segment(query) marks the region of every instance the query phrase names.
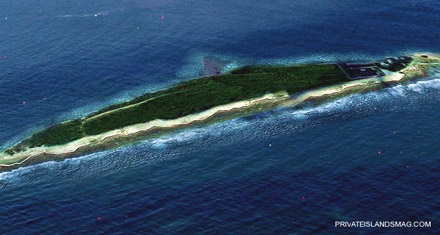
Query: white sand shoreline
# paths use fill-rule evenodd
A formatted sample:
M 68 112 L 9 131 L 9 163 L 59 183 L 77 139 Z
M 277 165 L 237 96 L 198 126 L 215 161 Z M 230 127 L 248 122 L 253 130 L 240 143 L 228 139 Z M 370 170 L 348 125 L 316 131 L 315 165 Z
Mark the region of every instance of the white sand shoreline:
M 345 83 L 316 89 L 305 92 L 293 98 L 285 91 L 281 91 L 277 93 L 267 94 L 261 97 L 253 99 L 241 101 L 214 107 L 205 111 L 198 113 L 171 120 L 155 120 L 143 123 L 132 125 L 119 129 L 110 131 L 100 134 L 86 137 L 61 145 L 45 147 L 45 146 L 30 148 L 24 151 L 10 155 L 4 153 L 0 153 L 0 171 L 4 169 L 16 167 L 27 163 L 30 159 L 45 155 L 58 156 L 62 158 L 68 155 L 73 155 L 83 148 L 102 145 L 109 139 L 114 138 L 126 138 L 150 131 L 158 128 L 169 129 L 176 129 L 196 123 L 205 121 L 220 113 L 225 113 L 252 107 L 261 104 L 275 104 L 280 105 L 295 106 L 310 100 L 323 99 L 330 97 L 347 94 L 354 93 L 360 90 L 370 90 L 380 86 L 384 83 L 396 83 L 401 81 L 408 77 L 419 76 L 423 75 L 422 69 L 426 69 L 421 61 L 420 54 L 416 54 L 412 63 L 400 73 L 400 72 L 391 73 L 384 77 L 350 81 Z M 440 57 L 434 56 L 439 62 Z
M 31 158 L 42 155 L 54 155 L 73 154 L 79 149 L 87 146 L 93 143 L 97 143 L 102 142 L 109 138 L 116 137 L 127 137 L 142 132 L 146 132 L 155 128 L 170 128 L 189 125 L 195 122 L 201 122 L 214 116 L 218 113 L 241 109 L 263 103 L 274 103 L 289 99 L 287 92 L 278 92 L 280 93 L 268 94 L 258 98 L 228 104 L 214 107 L 205 111 L 198 113 L 171 120 L 160 120 L 160 119 L 138 124 L 132 125 L 119 129 L 110 131 L 100 134 L 86 137 L 70 142 L 66 144 L 47 147 L 44 146 L 31 148 L 13 155 L 7 155 L 3 153 L 0 153 L 0 161 L 4 162 L 9 160 L 15 162 L 0 164 L 0 167 L 9 167 L 22 164 Z

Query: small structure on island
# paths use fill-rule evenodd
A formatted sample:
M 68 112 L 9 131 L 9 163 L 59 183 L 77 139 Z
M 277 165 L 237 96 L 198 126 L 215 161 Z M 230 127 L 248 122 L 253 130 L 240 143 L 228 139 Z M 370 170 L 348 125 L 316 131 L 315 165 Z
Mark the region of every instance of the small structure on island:
M 413 58 L 409 56 L 401 56 L 399 57 L 387 58 L 383 60 L 375 62 L 361 63 L 338 63 L 337 66 L 341 69 L 348 79 L 352 80 L 356 80 L 369 78 L 382 77 L 386 75 L 383 70 L 395 72 L 400 70 L 408 66 L 412 62 Z
M 375 64 L 377 63 L 337 63 L 338 67 L 342 70 L 348 79 L 352 80 L 356 80 L 368 78 L 380 77 L 385 76 L 385 73 Z

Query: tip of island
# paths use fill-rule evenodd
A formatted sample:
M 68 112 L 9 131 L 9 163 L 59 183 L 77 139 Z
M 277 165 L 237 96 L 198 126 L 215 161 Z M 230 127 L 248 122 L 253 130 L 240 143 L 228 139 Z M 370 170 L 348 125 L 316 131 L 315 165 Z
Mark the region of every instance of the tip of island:
M 320 64 L 305 64 L 285 66 L 266 66 L 262 65 L 241 67 L 225 74 L 217 74 L 213 76 L 207 76 L 183 82 L 169 88 L 152 92 L 122 103 L 111 105 L 81 118 L 57 124 L 35 133 L 17 144 L 6 149 L 0 155 L 0 172 L 50 160 L 57 160 L 116 147 L 128 143 L 164 134 L 174 130 L 200 124 L 206 124 L 282 106 L 297 106 L 316 101 L 320 102 L 354 93 L 366 92 L 379 89 L 406 81 L 424 77 L 429 69 L 440 66 L 440 55 L 429 53 L 418 53 L 413 55 L 388 58 L 378 61 L 357 63 L 353 62 Z

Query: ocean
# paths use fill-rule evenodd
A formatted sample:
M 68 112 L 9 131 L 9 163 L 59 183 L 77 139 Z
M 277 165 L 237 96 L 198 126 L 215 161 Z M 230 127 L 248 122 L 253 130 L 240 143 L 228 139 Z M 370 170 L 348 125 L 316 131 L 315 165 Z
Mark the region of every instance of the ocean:
M 351 95 L 319 105 L 301 108 L 282 108 L 203 127 L 195 127 L 118 148 L 55 162 L 49 162 L 0 173 L 0 234 L 93 234 L 98 233 L 141 234 L 244 234 L 375 233 L 386 234 L 425 233 L 439 234 L 440 210 L 440 70 L 431 70 L 425 79 L 373 92 Z M 415 52 L 440 52 L 440 2 L 429 0 L 362 1 L 348 0 L 197 1 L 143 0 L 60 0 L 2 0 L 0 7 L 0 150 L 10 146 L 36 131 L 62 121 L 83 116 L 107 105 L 119 102 L 202 75 L 206 58 L 227 64 L 226 69 L 249 64 L 287 64 L 352 60 L 374 60 L 389 56 L 408 55 Z M 431 221 L 431 228 L 336 228 L 335 221 Z

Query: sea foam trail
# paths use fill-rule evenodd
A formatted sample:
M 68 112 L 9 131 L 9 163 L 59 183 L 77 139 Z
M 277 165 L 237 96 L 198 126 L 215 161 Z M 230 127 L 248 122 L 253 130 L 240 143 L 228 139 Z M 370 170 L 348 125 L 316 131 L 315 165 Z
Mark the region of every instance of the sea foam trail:
M 95 17 L 106 16 L 112 13 L 123 11 L 124 10 L 119 10 L 117 11 L 98 11 L 94 13 L 80 14 L 71 14 L 57 15 L 56 18 L 88 18 Z
M 185 149 L 185 151 L 195 151 L 199 148 L 236 144 L 242 141 L 251 141 L 265 139 L 288 132 L 296 131 L 306 127 L 315 119 L 327 119 L 340 115 L 352 116 L 355 112 L 357 116 L 371 115 L 384 107 L 386 110 L 405 109 L 409 107 L 406 103 L 414 99 L 425 99 L 430 98 L 440 103 L 440 78 L 420 81 L 406 85 L 399 85 L 378 91 L 361 94 L 355 94 L 341 98 L 316 106 L 299 109 L 285 108 L 260 113 L 247 117 L 234 119 L 204 127 L 199 127 L 181 130 L 169 135 L 143 141 L 133 145 L 124 146 L 113 150 L 109 150 L 78 157 L 66 159 L 58 162 L 52 161 L 20 168 L 7 172 L 0 173 L 0 188 L 5 185 L 24 180 L 32 180 L 31 175 L 39 171 L 49 171 L 53 174 L 65 174 L 62 172 L 76 172 L 74 177 L 84 177 L 88 175 L 103 174 L 154 163 L 181 156 L 182 154 L 180 146 L 191 146 L 192 150 Z M 277 128 L 280 124 L 284 128 Z

